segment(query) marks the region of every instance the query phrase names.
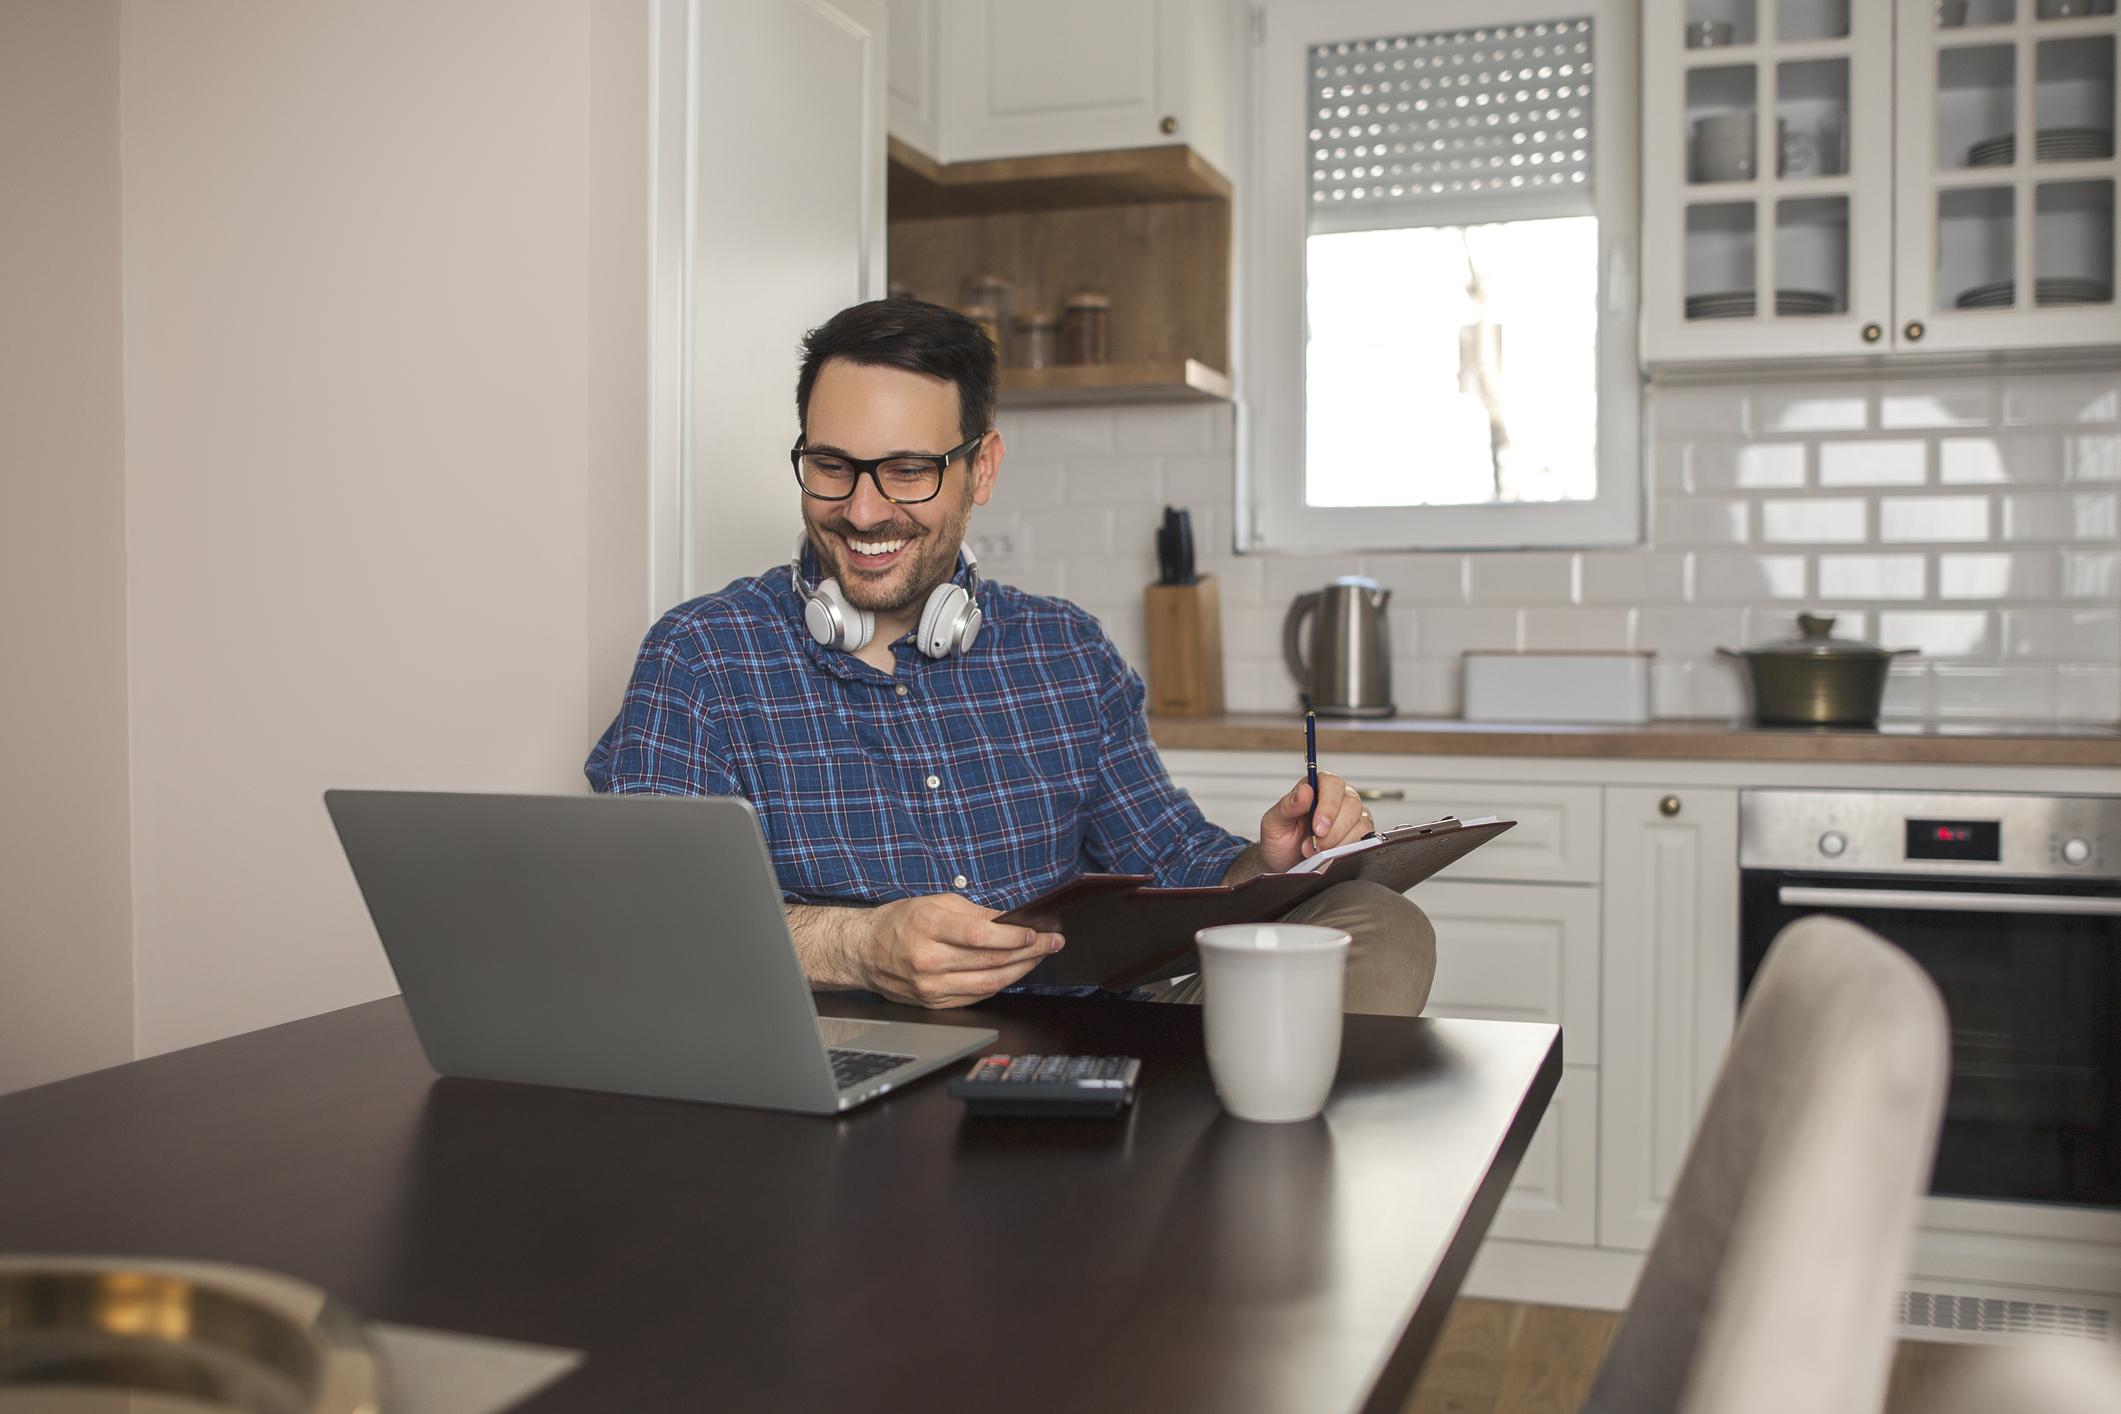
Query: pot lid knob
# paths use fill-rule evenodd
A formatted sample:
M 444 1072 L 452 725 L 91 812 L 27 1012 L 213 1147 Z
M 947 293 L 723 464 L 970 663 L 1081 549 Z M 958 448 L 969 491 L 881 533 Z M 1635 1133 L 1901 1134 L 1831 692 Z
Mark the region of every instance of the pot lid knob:
M 1799 613 L 1795 618 L 1804 639 L 1824 639 L 1829 638 L 1836 619 L 1834 615 L 1818 615 L 1807 613 Z

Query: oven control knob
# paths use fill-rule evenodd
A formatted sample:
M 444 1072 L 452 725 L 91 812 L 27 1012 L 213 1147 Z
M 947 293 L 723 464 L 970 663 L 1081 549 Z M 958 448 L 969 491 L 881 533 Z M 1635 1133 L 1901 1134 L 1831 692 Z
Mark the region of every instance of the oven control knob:
M 1831 858 L 1840 856 L 1845 852 L 1848 842 L 1846 836 L 1840 832 L 1830 830 L 1821 835 L 1818 841 L 1818 848 L 1821 853 Z
M 2093 852 L 2089 842 L 2080 837 L 2073 837 L 2064 841 L 2060 850 L 2062 860 L 2071 865 L 2081 865 L 2089 861 Z

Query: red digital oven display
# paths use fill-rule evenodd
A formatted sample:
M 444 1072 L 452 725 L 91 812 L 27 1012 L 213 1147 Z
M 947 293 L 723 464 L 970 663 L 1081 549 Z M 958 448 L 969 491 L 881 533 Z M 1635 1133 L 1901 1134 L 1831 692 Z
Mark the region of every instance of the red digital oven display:
M 1909 818 L 1906 822 L 1906 858 L 1913 860 L 2000 862 L 2000 821 L 1959 821 Z

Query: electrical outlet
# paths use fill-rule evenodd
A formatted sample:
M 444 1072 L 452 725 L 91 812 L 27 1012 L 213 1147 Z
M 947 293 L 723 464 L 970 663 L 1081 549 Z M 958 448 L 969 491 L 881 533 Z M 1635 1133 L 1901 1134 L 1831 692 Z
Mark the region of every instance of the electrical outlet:
M 1027 539 L 1018 516 L 1012 513 L 983 519 L 984 523 L 976 523 L 968 531 L 966 538 L 983 572 L 1022 569 L 1027 550 Z

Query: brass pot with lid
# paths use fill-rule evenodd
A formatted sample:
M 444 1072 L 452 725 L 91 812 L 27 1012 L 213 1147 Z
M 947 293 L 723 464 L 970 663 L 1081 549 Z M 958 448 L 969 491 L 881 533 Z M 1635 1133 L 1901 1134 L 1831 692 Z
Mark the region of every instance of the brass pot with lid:
M 1764 724 L 1817 725 L 1873 725 L 1877 719 L 1890 666 L 1894 658 L 1917 651 L 1912 649 L 1886 649 L 1870 643 L 1829 637 L 1836 618 L 1830 615 L 1798 614 L 1797 621 L 1802 635 L 1744 650 L 1718 649 L 1719 654 L 1744 660 L 1752 684 L 1756 720 Z

